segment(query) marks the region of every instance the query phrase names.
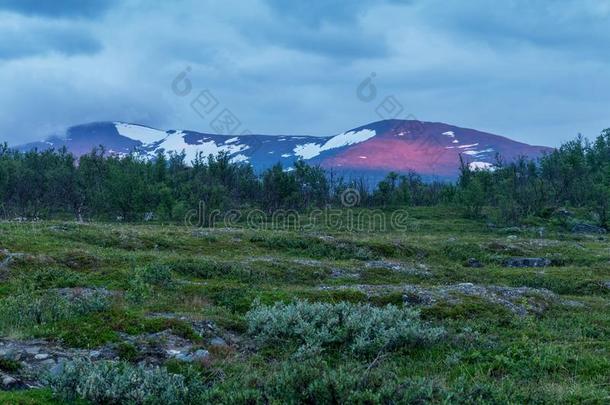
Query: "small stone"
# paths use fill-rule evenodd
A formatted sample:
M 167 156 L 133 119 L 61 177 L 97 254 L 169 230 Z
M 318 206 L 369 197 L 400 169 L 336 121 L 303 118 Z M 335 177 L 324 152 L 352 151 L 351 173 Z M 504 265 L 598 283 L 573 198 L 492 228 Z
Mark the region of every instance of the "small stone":
M 199 349 L 194 353 L 193 357 L 195 361 L 201 361 L 207 359 L 210 355 L 210 354 L 207 350 Z
M 36 354 L 34 357 L 35 360 L 45 360 L 49 358 L 50 356 L 49 354 L 43 353 L 39 353 L 41 354 Z
M 504 264 L 505 267 L 523 268 L 532 267 L 546 267 L 551 265 L 551 260 L 544 258 L 510 258 L 505 261 Z
M 466 265 L 467 267 L 476 268 L 482 268 L 483 266 L 483 265 L 478 259 L 474 258 L 469 258 L 467 261 Z
M 184 362 L 189 362 L 187 363 L 193 362 L 193 357 L 189 354 L 184 353 L 180 353 L 175 356 L 175 358 L 178 360 Z
M 581 223 L 577 224 L 572 227 L 572 233 L 579 234 L 605 234 L 607 233 L 606 229 L 597 226 Z
M 41 348 L 37 347 L 33 346 L 35 347 L 26 348 L 25 351 L 29 354 L 35 354 L 39 353 L 40 349 Z
M 49 375 L 53 377 L 56 377 L 62 374 L 64 370 L 64 366 L 65 362 L 63 361 L 59 361 L 58 363 L 49 370 Z
M 11 389 L 18 385 L 18 380 L 13 377 L 9 375 L 2 375 L 2 385 L 4 389 Z
M 93 350 L 89 352 L 89 357 L 92 359 L 98 359 L 101 355 L 102 353 L 100 351 L 96 350 Z
M 51 366 L 54 366 L 56 363 L 54 359 L 50 358 L 48 359 L 43 361 L 40 363 L 47 367 Z
M 224 339 L 223 339 L 219 337 L 214 337 L 216 338 L 211 339 L 210 344 L 211 346 L 222 347 L 226 347 L 227 345 L 227 344 Z
M 565 218 L 573 216 L 573 213 L 570 211 L 564 208 L 558 208 L 554 213 L 555 216 L 561 217 Z

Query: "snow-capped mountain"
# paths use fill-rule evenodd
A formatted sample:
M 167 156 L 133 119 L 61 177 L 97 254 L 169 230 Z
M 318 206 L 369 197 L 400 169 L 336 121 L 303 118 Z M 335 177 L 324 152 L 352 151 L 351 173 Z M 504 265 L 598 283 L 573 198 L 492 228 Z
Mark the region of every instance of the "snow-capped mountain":
M 425 177 L 454 178 L 458 176 L 460 155 L 473 168 L 486 169 L 492 167 L 498 155 L 507 162 L 521 156 L 534 158 L 552 149 L 544 146 L 533 146 L 488 133 L 439 123 L 404 120 L 386 120 L 365 125 L 334 136 L 298 136 L 242 135 L 238 136 L 201 133 L 185 130 L 171 130 L 165 131 L 140 125 L 121 122 L 100 122 L 71 127 L 64 137 L 53 137 L 45 141 L 19 146 L 20 150 L 60 148 L 64 147 L 77 156 L 89 153 L 94 147 L 102 145 L 108 153 L 118 155 L 133 153 L 146 158 L 154 158 L 158 152 L 185 152 L 187 161 L 191 162 L 199 153 L 216 155 L 220 152 L 227 152 L 235 162 L 250 162 L 256 171 L 261 171 L 279 162 L 288 170 L 299 159 L 345 174 L 376 178 L 390 171 L 403 172 L 413 170 Z

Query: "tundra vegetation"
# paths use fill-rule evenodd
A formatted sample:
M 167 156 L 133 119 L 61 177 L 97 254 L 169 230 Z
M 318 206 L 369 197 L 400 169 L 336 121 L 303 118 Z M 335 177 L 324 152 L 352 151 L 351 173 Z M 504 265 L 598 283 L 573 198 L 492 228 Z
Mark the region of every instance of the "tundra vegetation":
M 346 218 L 376 207 L 389 219 L 396 208 L 405 209 L 409 216 L 398 229 L 389 224 L 372 232 L 317 223 L 296 229 L 289 225 L 255 228 L 239 218 L 228 227 L 186 227 L 180 217 L 201 200 L 223 209 L 258 209 L 295 208 L 307 219 L 308 209 L 328 204 L 340 205 L 342 187 L 359 188 L 304 165 L 291 173 L 274 168 L 260 178 L 221 155 L 187 168 L 176 156 L 161 163 L 88 156 L 77 167 L 67 153 L 18 154 L 5 150 L 0 158 L 0 191 L 6 210 L 23 218 L 0 221 L 0 402 L 31 404 L 76 403 L 118 404 L 293 403 L 606 403 L 610 400 L 610 251 L 605 231 L 610 137 L 607 131 L 595 142 L 573 141 L 535 164 L 524 161 L 498 166 L 494 172 L 464 172 L 456 185 L 423 183 L 415 176 L 390 176 L 372 192 L 362 185 L 360 205 L 338 211 Z M 155 214 L 147 224 L 140 222 L 149 211 Z

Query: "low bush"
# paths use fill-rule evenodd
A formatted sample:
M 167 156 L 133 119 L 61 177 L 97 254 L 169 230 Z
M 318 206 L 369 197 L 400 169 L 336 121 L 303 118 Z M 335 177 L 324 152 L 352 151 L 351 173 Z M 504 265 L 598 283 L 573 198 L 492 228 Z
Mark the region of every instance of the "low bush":
M 225 276 L 233 272 L 233 267 L 231 264 L 210 260 L 198 260 L 196 261 L 178 261 L 171 264 L 171 267 L 176 273 L 191 277 L 208 278 L 218 276 Z
M 95 255 L 87 251 L 86 250 L 75 250 L 71 250 L 64 253 L 57 258 L 59 262 L 72 269 L 79 270 L 85 269 L 87 270 L 95 268 L 100 264 L 100 259 Z
M 284 252 L 290 252 L 299 255 L 303 254 L 313 258 L 320 259 L 346 260 L 350 259 L 363 260 L 377 259 L 379 255 L 371 251 L 370 247 L 350 241 L 335 240 L 333 239 L 329 240 L 313 237 L 287 236 L 286 235 L 265 237 L 255 236 L 250 241 L 267 248 Z
M 152 295 L 153 287 L 167 287 L 171 285 L 172 281 L 172 276 L 170 268 L 167 266 L 159 264 L 154 264 L 142 267 L 137 267 L 131 271 L 127 292 L 126 290 L 126 297 L 131 303 L 140 304 Z
M 181 375 L 172 374 L 160 367 L 150 368 L 140 365 L 136 366 L 125 362 L 102 361 L 94 363 L 87 360 L 76 360 L 64 365 L 62 370 L 58 374 L 48 377 L 48 384 L 58 397 L 67 402 L 79 399 L 84 399 L 94 404 L 156 404 L 170 405 L 195 404 L 202 403 L 200 399 L 206 390 L 205 386 L 196 379 Z
M 439 380 L 418 378 L 408 379 L 398 377 L 396 369 L 379 367 L 369 368 L 367 364 L 354 363 L 350 362 L 339 366 L 330 364 L 317 356 L 310 359 L 286 361 L 279 364 L 271 364 L 263 371 L 253 371 L 239 380 L 224 381 L 211 387 L 205 397 L 206 403 L 241 404 L 347 404 L 351 403 L 362 404 L 409 404 L 442 403 L 449 396 Z
M 22 291 L 16 295 L 7 297 L 0 300 L 0 332 L 6 334 L 11 332 L 26 331 L 36 327 L 71 318 L 85 315 L 106 310 L 109 306 L 107 297 L 97 294 L 77 296 L 72 299 L 68 299 L 52 291 Z
M 138 358 L 139 354 L 137 347 L 130 343 L 126 342 L 122 342 L 117 345 L 117 352 L 121 360 L 132 362 Z
M 330 366 L 325 362 L 314 359 L 310 361 L 300 362 L 289 362 L 283 365 L 279 371 L 271 376 L 264 386 L 263 393 L 269 403 L 359 403 L 363 404 L 420 403 L 440 402 L 446 394 L 439 384 L 434 381 L 421 379 L 407 380 L 401 380 L 388 370 L 379 369 L 369 372 L 363 366 L 353 365 L 353 369 L 343 366 L 336 367 Z
M 135 277 L 141 277 L 143 281 L 151 285 L 164 287 L 169 285 L 172 281 L 172 276 L 170 267 L 165 265 L 157 264 L 153 264 L 143 267 L 137 268 L 135 272 Z
M 395 350 L 404 347 L 423 345 L 433 343 L 445 334 L 443 329 L 430 326 L 422 322 L 417 311 L 405 308 L 400 308 L 390 305 L 380 308 L 365 304 L 352 304 L 343 302 L 335 304 L 323 303 L 312 303 L 305 301 L 296 301 L 290 304 L 277 303 L 270 307 L 257 304 L 246 315 L 249 333 L 260 346 L 270 346 L 286 341 L 295 342 L 298 346 L 297 355 L 316 353 L 331 347 L 345 348 L 354 354 L 368 356 L 384 351 Z
M 63 268 L 45 268 L 43 269 L 37 269 L 25 272 L 20 275 L 20 283 L 23 285 L 31 285 L 33 289 L 66 288 L 76 287 L 84 285 L 85 276 L 77 272 Z
M 15 372 L 19 371 L 22 367 L 21 363 L 15 360 L 7 358 L 1 357 L 0 358 L 0 370 L 6 372 Z

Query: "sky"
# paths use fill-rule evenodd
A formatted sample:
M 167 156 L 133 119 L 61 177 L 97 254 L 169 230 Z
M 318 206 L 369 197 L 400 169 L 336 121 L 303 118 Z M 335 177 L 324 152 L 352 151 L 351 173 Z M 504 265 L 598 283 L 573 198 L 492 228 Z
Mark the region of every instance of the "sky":
M 379 106 L 391 99 L 398 117 L 440 122 L 491 132 L 533 144 L 557 146 L 580 133 L 593 138 L 610 125 L 610 0 L 385 0 L 177 0 L 173 1 L 133 0 L 0 0 L 0 140 L 15 145 L 64 133 L 68 126 L 97 121 L 124 121 L 165 129 L 185 129 L 213 133 L 212 123 L 218 113 L 229 114 L 238 126 L 235 133 L 333 135 L 388 116 Z

